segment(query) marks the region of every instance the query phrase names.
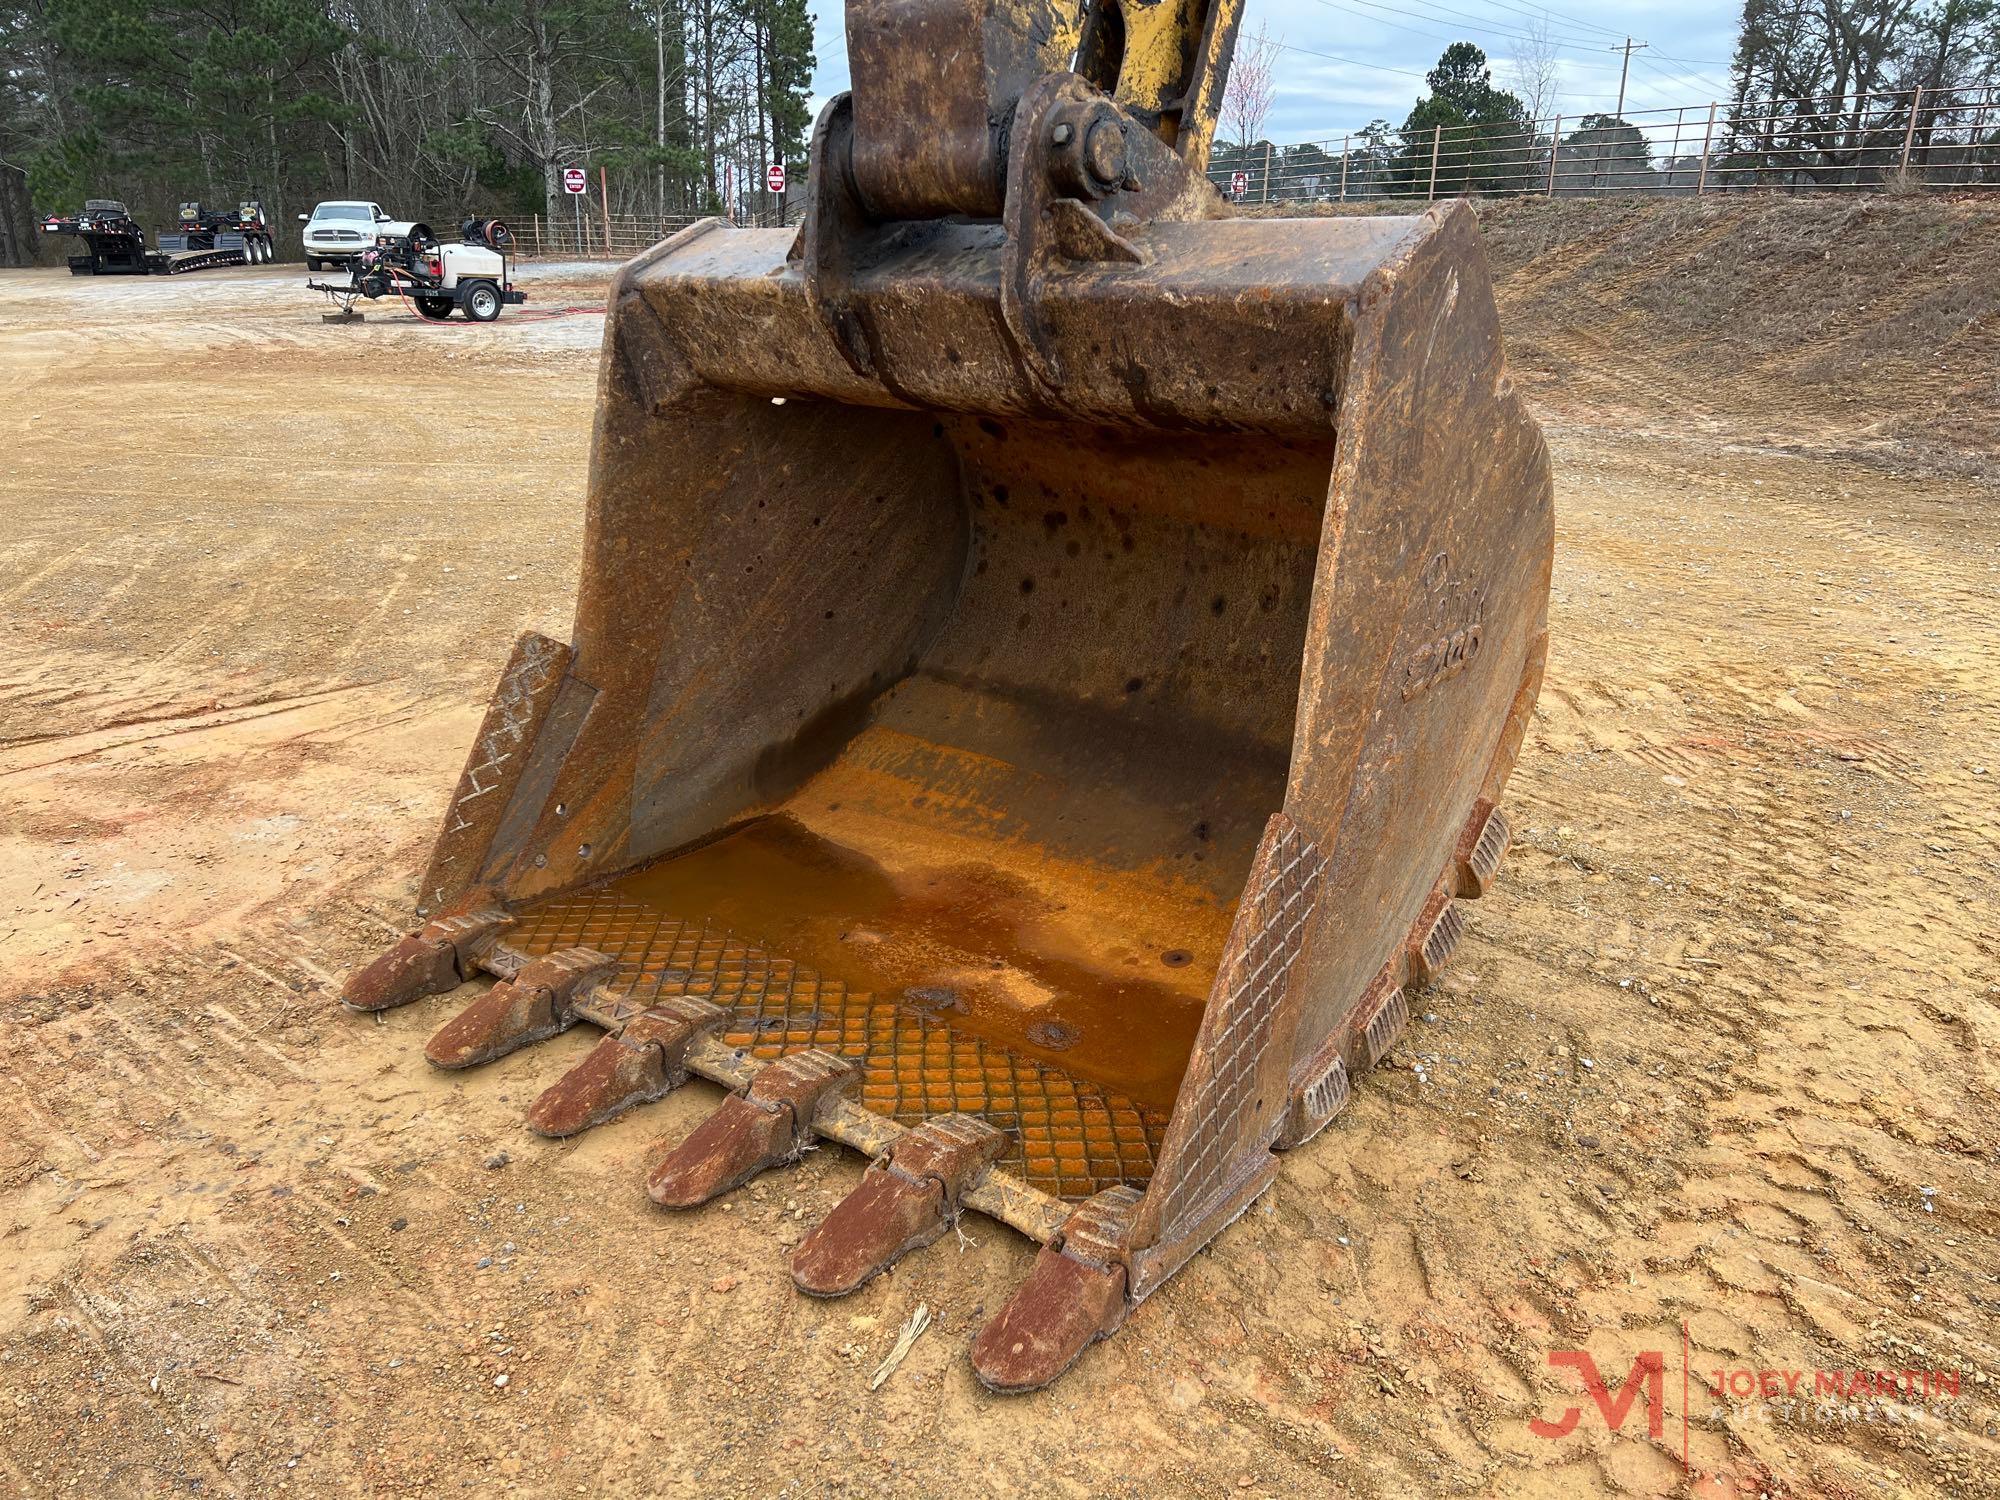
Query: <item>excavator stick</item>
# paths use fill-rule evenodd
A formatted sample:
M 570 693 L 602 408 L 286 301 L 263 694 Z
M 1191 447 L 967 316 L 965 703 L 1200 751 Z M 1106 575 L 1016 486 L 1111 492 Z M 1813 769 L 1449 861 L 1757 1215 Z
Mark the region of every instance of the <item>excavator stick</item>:
M 543 1134 L 569 1135 L 703 1076 L 731 1091 L 714 1116 L 656 1160 L 646 1188 L 662 1207 L 686 1212 L 825 1139 L 851 1145 L 874 1164 L 793 1258 L 802 1291 L 839 1296 L 929 1243 L 968 1209 L 1001 1219 L 1043 1245 L 1033 1272 L 972 1345 L 978 1377 L 1001 1392 L 1046 1385 L 1239 1215 L 1397 1041 L 1415 988 L 1446 965 L 1508 847 L 1500 800 L 1541 681 L 1553 533 L 1547 455 L 1508 377 L 1473 215 L 1462 204 L 1404 218 L 1230 219 L 1200 173 L 1235 12 L 1212 8 L 1179 50 L 1147 41 L 1143 78 L 1118 74 L 1097 9 L 1060 35 L 973 0 L 857 0 L 848 7 L 856 93 L 831 102 L 815 130 L 808 219 L 798 233 L 696 224 L 620 271 L 607 324 L 580 596 L 571 641 L 522 638 L 473 749 L 421 890 L 430 925 L 354 980 L 352 1002 L 379 1009 L 480 970 L 499 980 L 431 1043 L 433 1062 L 465 1067 L 584 1021 L 607 1036 L 529 1111 Z M 924 43 L 958 24 L 984 40 L 984 106 L 913 122 L 920 94 L 961 61 Z M 1021 36 L 1078 59 L 1078 75 L 1050 66 Z

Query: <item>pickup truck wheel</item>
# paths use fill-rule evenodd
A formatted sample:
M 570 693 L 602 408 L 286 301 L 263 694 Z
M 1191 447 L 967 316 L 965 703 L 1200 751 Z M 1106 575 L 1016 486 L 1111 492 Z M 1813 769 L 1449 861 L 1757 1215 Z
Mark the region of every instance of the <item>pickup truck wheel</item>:
M 316 258 L 309 255 L 306 258 L 306 266 L 309 273 L 316 273 L 322 270 L 323 266 L 322 262 Z
M 418 296 L 413 299 L 415 307 L 421 316 L 431 321 L 443 321 L 448 319 L 455 305 L 454 300 L 447 296 Z
M 473 283 L 465 290 L 464 305 L 468 319 L 480 322 L 490 322 L 496 320 L 500 314 L 502 303 L 498 288 L 491 282 L 482 280 Z

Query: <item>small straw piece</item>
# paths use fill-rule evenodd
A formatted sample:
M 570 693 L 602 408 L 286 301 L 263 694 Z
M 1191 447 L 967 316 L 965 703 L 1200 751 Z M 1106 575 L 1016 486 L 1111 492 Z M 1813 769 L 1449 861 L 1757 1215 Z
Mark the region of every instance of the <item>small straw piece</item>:
M 931 1316 L 927 1305 L 920 1303 L 902 1328 L 892 1350 L 872 1376 L 869 1386 L 871 1392 L 878 1389 L 904 1360 L 917 1339 L 930 1326 Z

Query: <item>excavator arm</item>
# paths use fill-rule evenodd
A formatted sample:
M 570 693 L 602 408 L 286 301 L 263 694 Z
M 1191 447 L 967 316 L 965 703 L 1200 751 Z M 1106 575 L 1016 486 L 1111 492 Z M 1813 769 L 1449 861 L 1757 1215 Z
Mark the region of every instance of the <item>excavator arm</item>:
M 1415 989 L 1449 962 L 1509 843 L 1500 801 L 1541 682 L 1552 545 L 1551 482 L 1542 440 L 1509 380 L 1474 220 L 1462 204 L 1407 218 L 1233 219 L 1203 176 L 1239 19 L 1238 0 L 1102 0 L 1084 9 L 1019 0 L 850 0 L 851 93 L 829 102 L 814 131 L 806 222 L 796 233 L 698 223 L 623 268 L 610 298 L 577 612 L 569 640 L 520 639 L 445 815 L 419 895 L 428 922 L 348 982 L 348 1004 L 381 1010 L 484 982 L 428 1045 L 437 1067 L 469 1068 L 586 1021 L 606 1035 L 528 1111 L 539 1133 L 567 1136 L 702 1076 L 731 1090 L 713 1116 L 656 1161 L 647 1190 L 661 1207 L 686 1212 L 827 1138 L 873 1159 L 858 1187 L 798 1247 L 792 1277 L 810 1295 L 839 1296 L 937 1237 L 966 1209 L 990 1214 L 1042 1244 L 1034 1269 L 972 1344 L 978 1378 L 1001 1392 L 1046 1385 L 1230 1224 L 1347 1102 L 1352 1080 L 1396 1045 Z

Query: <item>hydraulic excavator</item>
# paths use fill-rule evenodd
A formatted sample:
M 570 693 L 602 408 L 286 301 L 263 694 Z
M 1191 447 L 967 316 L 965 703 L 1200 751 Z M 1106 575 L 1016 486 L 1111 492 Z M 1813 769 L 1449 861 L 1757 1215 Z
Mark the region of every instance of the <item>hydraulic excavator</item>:
M 848 0 L 851 85 L 817 120 L 800 231 L 694 224 L 621 268 L 606 329 L 578 610 L 568 644 L 530 633 L 516 644 L 447 811 L 419 895 L 423 926 L 348 982 L 345 1001 L 371 1011 L 494 978 L 427 1046 L 437 1067 L 469 1068 L 586 1021 L 606 1036 L 530 1108 L 533 1129 L 564 1137 L 701 1077 L 729 1090 L 707 1121 L 656 1156 L 646 1186 L 660 1206 L 687 1211 L 830 1139 L 871 1158 L 859 1185 L 796 1248 L 791 1275 L 813 1296 L 847 1293 L 976 1209 L 1041 1243 L 1032 1271 L 972 1342 L 977 1377 L 996 1392 L 1046 1385 L 1244 1211 L 1398 1039 L 1411 991 L 1445 966 L 1509 844 L 1500 802 L 1542 678 L 1552 547 L 1551 480 L 1543 441 L 1509 380 L 1474 218 L 1462 203 L 1410 217 L 1234 218 L 1204 177 L 1241 0 Z

